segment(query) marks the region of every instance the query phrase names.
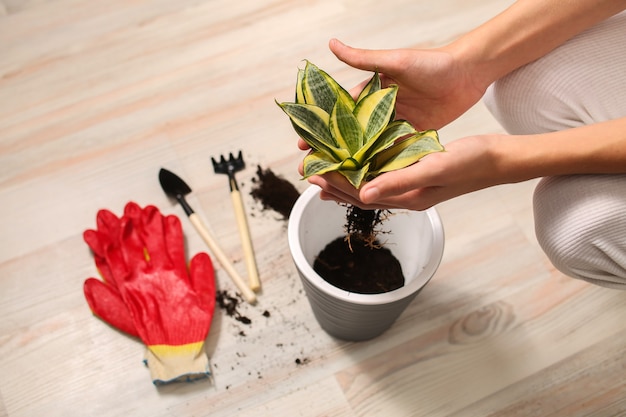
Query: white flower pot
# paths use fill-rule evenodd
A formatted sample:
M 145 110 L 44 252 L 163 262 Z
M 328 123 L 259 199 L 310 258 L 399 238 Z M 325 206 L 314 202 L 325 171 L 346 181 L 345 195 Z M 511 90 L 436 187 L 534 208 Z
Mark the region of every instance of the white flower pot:
M 392 291 L 378 294 L 361 294 L 345 291 L 330 284 L 314 271 L 313 266 L 316 257 L 327 244 L 344 234 L 346 208 L 335 203 L 319 199 L 320 188 L 312 185 L 299 197 L 291 212 L 288 225 L 288 238 L 291 254 L 298 271 L 315 317 L 323 329 L 332 336 L 346 340 L 355 341 L 371 339 L 381 334 L 389 328 L 435 273 L 443 256 L 444 236 L 442 224 L 439 216 L 434 208 L 423 211 L 393 210 L 393 215 L 381 225 L 381 229 L 391 233 L 382 235 L 382 242 L 400 262 L 405 279 L 405 286 Z

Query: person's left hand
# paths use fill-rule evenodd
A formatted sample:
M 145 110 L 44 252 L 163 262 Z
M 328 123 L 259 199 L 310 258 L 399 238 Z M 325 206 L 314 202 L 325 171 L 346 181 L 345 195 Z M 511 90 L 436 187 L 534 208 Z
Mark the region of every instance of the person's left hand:
M 406 168 L 385 173 L 364 184 L 360 189 L 356 189 L 341 175 L 335 172 L 308 178 L 309 183 L 322 187 L 320 198 L 355 205 L 365 209 L 382 208 L 404 208 L 412 210 L 424 210 L 443 201 L 474 191 L 506 182 L 506 170 L 497 156 L 496 144 L 503 139 L 501 135 L 482 135 L 462 138 L 446 145 L 446 151 L 430 154 L 418 162 Z

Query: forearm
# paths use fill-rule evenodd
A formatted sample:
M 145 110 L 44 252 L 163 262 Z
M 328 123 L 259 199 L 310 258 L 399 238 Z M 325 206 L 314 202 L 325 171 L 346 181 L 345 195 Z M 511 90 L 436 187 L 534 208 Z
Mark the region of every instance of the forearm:
M 493 156 L 498 173 L 504 182 L 518 182 L 538 177 L 575 174 L 607 174 L 626 173 L 626 118 L 614 120 L 561 131 L 542 134 L 508 136 L 494 140 L 492 144 Z
M 572 37 L 597 23 L 618 13 L 626 8 L 626 0 L 519 0 L 502 13 L 457 40 L 446 48 L 459 60 L 465 63 L 473 74 L 479 87 L 485 88 L 494 81 L 523 65 L 541 57 Z

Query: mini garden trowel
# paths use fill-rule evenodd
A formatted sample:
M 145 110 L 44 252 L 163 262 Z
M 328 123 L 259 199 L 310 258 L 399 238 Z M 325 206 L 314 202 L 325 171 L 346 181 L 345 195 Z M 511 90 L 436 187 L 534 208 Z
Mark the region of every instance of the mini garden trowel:
M 185 196 L 191 192 L 191 189 L 182 179 L 172 172 L 162 168 L 159 173 L 159 180 L 162 188 L 167 195 L 177 200 L 181 205 L 189 219 L 200 235 L 207 244 L 212 252 L 229 275 L 242 294 L 244 299 L 253 305 L 256 301 L 256 295 L 247 285 L 234 268 L 225 254 L 216 242 L 200 218 L 186 201 Z
M 230 192 L 243 248 L 250 286 L 253 291 L 258 291 L 261 285 L 259 278 L 251 239 L 245 213 L 242 197 L 235 179 L 235 172 L 246 167 L 240 150 L 236 159 L 231 152 L 228 160 L 222 155 L 218 161 L 212 157 L 211 159 L 215 173 L 228 174 L 230 187 Z

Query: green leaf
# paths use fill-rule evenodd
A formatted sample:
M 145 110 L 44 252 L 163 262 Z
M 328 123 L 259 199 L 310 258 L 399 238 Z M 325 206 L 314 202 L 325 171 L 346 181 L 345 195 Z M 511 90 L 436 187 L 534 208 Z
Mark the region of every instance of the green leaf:
M 404 120 L 398 120 L 389 124 L 383 132 L 374 140 L 372 140 L 367 143 L 355 154 L 353 154 L 353 158 L 362 163 L 370 158 L 377 153 L 393 145 L 398 140 L 408 135 L 417 133 L 416 131 L 410 123 Z
M 357 102 L 361 101 L 364 98 L 368 95 L 380 90 L 381 88 L 381 81 L 378 72 L 375 72 L 373 76 L 368 83 L 361 92 L 358 97 Z
M 303 69 L 299 69 L 298 72 L 297 77 L 296 90 L 295 103 L 300 104 L 305 104 L 305 101 L 303 89 L 303 83 L 305 71 Z
M 303 180 L 314 175 L 321 175 L 333 171 L 338 171 L 342 163 L 335 161 L 326 154 L 318 151 L 313 151 L 304 158 L 303 165 Z
M 330 114 L 337 100 L 342 101 L 346 106 L 352 110 L 355 106 L 355 102 L 346 90 L 342 87 L 328 74 L 313 64 L 307 61 L 302 82 L 302 89 L 305 102 L 320 107 Z
M 397 92 L 397 86 L 391 86 L 391 87 L 377 91 L 368 95 L 358 102 L 354 111 L 355 114 L 364 131 L 364 142 L 366 143 L 380 135 L 389 122 L 394 111 L 395 103 Z
M 420 132 L 378 153 L 372 158 L 370 174 L 375 176 L 381 173 L 404 168 L 418 161 L 418 160 L 431 153 L 443 151 L 444 148 L 439 141 L 438 135 L 435 130 L 429 130 L 424 132 Z
M 358 121 L 352 112 L 342 101 L 338 100 L 333 109 L 330 119 L 330 130 L 339 148 L 347 149 L 350 154 L 351 155 L 357 152 L 363 143 L 363 132 Z
M 358 170 L 362 168 L 362 164 L 350 157 L 342 161 L 341 165 L 340 166 L 340 170 L 345 171 L 354 171 Z
M 288 103 L 277 103 L 290 118 L 296 131 L 309 146 L 314 149 L 323 152 L 340 161 L 350 156 L 347 150 L 339 149 L 329 130 L 330 115 L 318 107 L 306 104 Z
M 361 186 L 365 178 L 369 171 L 369 163 L 360 169 L 355 171 L 356 170 L 343 170 L 339 171 L 343 176 L 347 178 L 350 183 L 357 189 Z

